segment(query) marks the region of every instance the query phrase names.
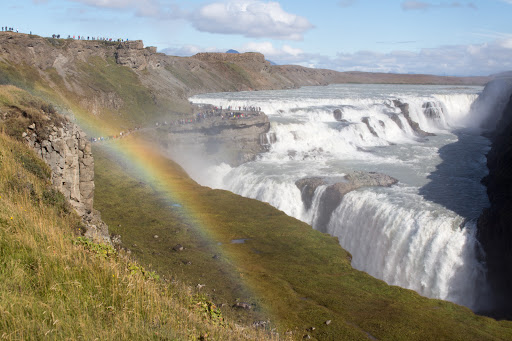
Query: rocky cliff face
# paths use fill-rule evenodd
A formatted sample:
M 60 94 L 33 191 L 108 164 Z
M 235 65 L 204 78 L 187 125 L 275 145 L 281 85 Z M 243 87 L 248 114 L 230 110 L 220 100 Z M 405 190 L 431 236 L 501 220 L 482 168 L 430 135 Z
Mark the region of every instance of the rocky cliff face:
M 486 254 L 486 260 L 488 271 L 488 277 L 494 299 L 490 313 L 500 317 L 512 318 L 512 190 L 512 95 L 509 95 L 506 104 L 502 105 L 500 100 L 492 107 L 501 111 L 501 118 L 498 122 L 486 122 L 485 127 L 497 127 L 491 136 L 492 146 L 487 156 L 487 165 L 489 169 L 489 175 L 481 181 L 487 186 L 487 192 L 491 206 L 483 212 L 478 221 L 478 238 L 482 245 Z M 508 86 L 508 87 L 500 89 L 500 93 L 512 93 L 512 82 L 499 80 L 499 84 Z M 497 117 L 500 113 L 492 112 L 490 118 Z M 489 89 L 494 89 L 498 84 L 490 84 Z M 484 92 L 484 98 L 488 96 Z
M 47 119 L 46 123 L 32 123 L 23 134 L 23 138 L 28 144 L 49 166 L 51 170 L 51 180 L 53 187 L 61 192 L 74 210 L 79 214 L 86 226 L 85 236 L 96 241 L 110 243 L 110 239 L 107 225 L 101 220 L 99 212 L 93 209 L 94 189 L 94 161 L 91 149 L 91 144 L 86 135 L 77 125 L 60 116 L 58 120 Z
M 36 152 L 50 167 L 52 171 L 51 179 L 54 187 L 60 191 L 70 203 L 73 208 L 82 216 L 91 213 L 93 208 L 94 178 L 94 162 L 91 151 L 91 146 L 84 133 L 73 123 L 67 121 L 58 128 L 55 124 L 50 127 L 51 131 L 47 137 L 43 139 L 35 133 L 28 134 L 25 138 L 29 144 Z

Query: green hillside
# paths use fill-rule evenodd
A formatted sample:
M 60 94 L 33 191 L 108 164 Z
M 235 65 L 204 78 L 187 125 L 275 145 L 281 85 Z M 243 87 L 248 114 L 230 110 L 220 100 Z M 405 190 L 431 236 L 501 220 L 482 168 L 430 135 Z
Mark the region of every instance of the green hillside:
M 246 338 L 259 340 L 269 337 L 268 329 L 275 328 L 281 338 L 302 339 L 306 334 L 319 340 L 512 340 L 512 323 L 479 316 L 456 304 L 422 297 L 413 291 L 391 286 L 351 267 L 350 254 L 340 247 L 338 241 L 266 204 L 230 193 L 199 186 L 176 164 L 163 156 L 136 133 L 124 139 L 95 145 L 95 208 L 100 211 L 111 232 L 121 234 L 123 252 L 82 240 L 79 220 L 49 185 L 49 170 L 20 143 L 16 141 L 27 125 L 37 120 L 38 112 L 58 111 L 73 117 L 91 134 L 107 134 L 151 122 L 162 117 L 176 118 L 187 114 L 190 109 L 186 96 L 199 91 L 236 90 L 251 86 L 272 88 L 292 84 L 290 80 L 277 84 L 277 69 L 265 74 L 246 60 L 229 65 L 222 61 L 208 62 L 198 59 L 172 59 L 151 55 L 138 63 L 150 63 L 154 67 L 141 69 L 119 64 L 115 58 L 117 44 L 107 44 L 96 47 L 89 43 L 37 38 L 9 39 L 0 34 L 3 49 L 0 55 L 0 84 L 18 85 L 29 93 L 10 86 L 0 86 L 0 180 L 0 335 L 8 339 L 52 338 L 57 339 L 185 339 L 221 340 Z M 270 321 L 261 335 L 247 325 L 258 321 Z M 146 55 L 146 50 L 138 50 L 133 59 Z M 10 120 L 10 112 L 16 113 L 16 120 Z M 174 249 L 180 243 L 184 250 Z M 31 54 L 29 47 L 39 53 Z
M 2 132 L 0 136 L 0 334 L 2 339 L 13 340 L 38 339 L 97 339 L 214 340 L 263 339 L 269 336 L 247 328 L 240 327 L 225 319 L 211 301 L 197 290 L 177 281 L 169 281 L 161 278 L 157 273 L 147 270 L 133 259 L 109 246 L 92 243 L 81 237 L 82 226 L 79 217 L 72 213 L 61 194 L 51 188 L 49 180 L 50 170 L 36 155 L 23 144 Z M 27 110 L 27 103 L 43 103 L 28 94 L 13 88 L 0 88 L 1 94 L 0 111 L 23 106 Z M 7 102 L 6 97 L 13 99 Z

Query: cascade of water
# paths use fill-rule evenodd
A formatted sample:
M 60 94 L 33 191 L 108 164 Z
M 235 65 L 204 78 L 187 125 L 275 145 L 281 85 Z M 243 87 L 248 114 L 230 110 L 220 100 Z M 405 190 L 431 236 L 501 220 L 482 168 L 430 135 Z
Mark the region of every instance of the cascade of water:
M 215 179 L 215 186 L 249 197 L 267 202 L 288 214 L 315 226 L 319 218 L 320 207 L 326 186 L 316 187 L 309 209 L 305 207 L 295 181 L 307 177 L 339 177 L 350 170 L 378 171 L 397 177 L 402 185 L 387 189 L 371 188 L 347 193 L 331 216 L 327 228 L 329 233 L 339 237 L 341 245 L 353 254 L 353 266 L 389 283 L 413 289 L 426 296 L 450 300 L 474 308 L 478 308 L 478 298 L 485 287 L 485 270 L 479 261 L 478 247 L 472 225 L 464 222 L 468 217 L 460 216 L 441 205 L 429 201 L 430 197 L 420 194 L 419 189 L 430 181 L 431 172 L 436 171 L 441 162 L 467 163 L 468 168 L 485 166 L 480 159 L 486 149 L 478 145 L 468 153 L 455 153 L 445 160 L 438 155 L 442 146 L 459 140 L 449 132 L 455 128 L 473 126 L 467 115 L 479 89 L 464 88 L 458 91 L 446 88 L 404 87 L 397 89 L 392 86 L 341 86 L 273 92 L 229 94 L 213 94 L 192 98 L 195 103 L 201 102 L 225 107 L 258 106 L 270 117 L 272 140 L 268 153 L 262 154 L 258 160 L 235 168 L 214 166 L 208 174 Z M 480 195 L 485 203 L 485 189 L 478 190 L 478 184 L 471 184 L 471 195 Z M 426 139 L 417 129 L 440 135 Z M 479 181 L 462 174 L 459 183 Z M 452 194 L 445 200 L 452 200 L 458 196 Z M 407 107 L 399 107 L 400 103 L 407 103 Z
M 333 213 L 328 228 L 328 233 L 339 238 L 341 245 L 353 255 L 352 266 L 394 285 L 398 285 L 412 289 L 423 295 L 453 301 L 471 308 L 477 308 L 478 299 L 484 294 L 485 282 L 485 269 L 478 260 L 478 244 L 475 237 L 475 226 L 467 223 L 464 229 L 459 227 L 464 223 L 461 217 L 423 201 L 414 194 L 401 191 L 395 188 L 387 191 L 400 191 L 399 195 L 389 196 L 383 191 L 378 192 L 367 190 L 351 192 L 345 196 L 341 204 Z M 421 210 L 416 205 L 421 202 L 423 206 Z

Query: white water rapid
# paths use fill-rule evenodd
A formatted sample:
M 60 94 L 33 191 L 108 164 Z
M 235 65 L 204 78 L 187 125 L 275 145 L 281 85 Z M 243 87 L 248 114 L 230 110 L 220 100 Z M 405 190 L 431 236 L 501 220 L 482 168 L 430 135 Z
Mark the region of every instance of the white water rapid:
M 380 172 L 400 180 L 393 187 L 366 187 L 347 193 L 321 228 L 339 238 L 341 246 L 353 254 L 352 266 L 392 284 L 412 289 L 423 295 L 452 301 L 479 310 L 485 291 L 485 269 L 479 260 L 481 253 L 475 237 L 475 220 L 488 203 L 484 188 L 479 181 L 486 175 L 485 156 L 490 142 L 475 132 L 476 125 L 467 113 L 482 87 L 388 85 L 333 85 L 325 87 L 308 87 L 291 90 L 210 94 L 191 97 L 192 102 L 235 108 L 247 106 L 260 107 L 269 117 L 276 142 L 254 161 L 233 168 L 225 164 L 203 167 L 191 166 L 190 160 L 178 160 L 195 180 L 204 185 L 226 189 L 244 196 L 267 202 L 279 209 L 320 229 L 319 220 L 325 185 L 317 187 L 310 205 L 305 205 L 295 181 L 308 177 L 339 178 L 352 171 Z M 418 123 L 420 129 L 436 136 L 423 136 L 411 121 Z M 408 114 L 401 109 L 408 103 Z M 338 109 L 337 117 L 332 113 Z

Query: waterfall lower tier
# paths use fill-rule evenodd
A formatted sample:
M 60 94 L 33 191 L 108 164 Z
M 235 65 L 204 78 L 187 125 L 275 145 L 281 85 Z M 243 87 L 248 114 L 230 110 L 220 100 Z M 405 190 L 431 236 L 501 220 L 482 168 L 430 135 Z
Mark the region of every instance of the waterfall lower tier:
M 441 211 L 434 205 L 427 203 L 423 210 L 418 210 L 416 203 L 421 201 L 411 193 L 401 193 L 390 198 L 386 191 L 401 191 L 401 188 L 378 190 L 359 190 L 346 194 L 340 205 L 333 213 L 327 228 L 328 233 L 339 238 L 341 246 L 353 254 L 352 266 L 391 284 L 412 289 L 423 295 L 452 301 L 474 309 L 478 309 L 485 294 L 485 269 L 478 260 L 482 255 L 475 237 L 475 223 L 465 223 L 461 217 Z

